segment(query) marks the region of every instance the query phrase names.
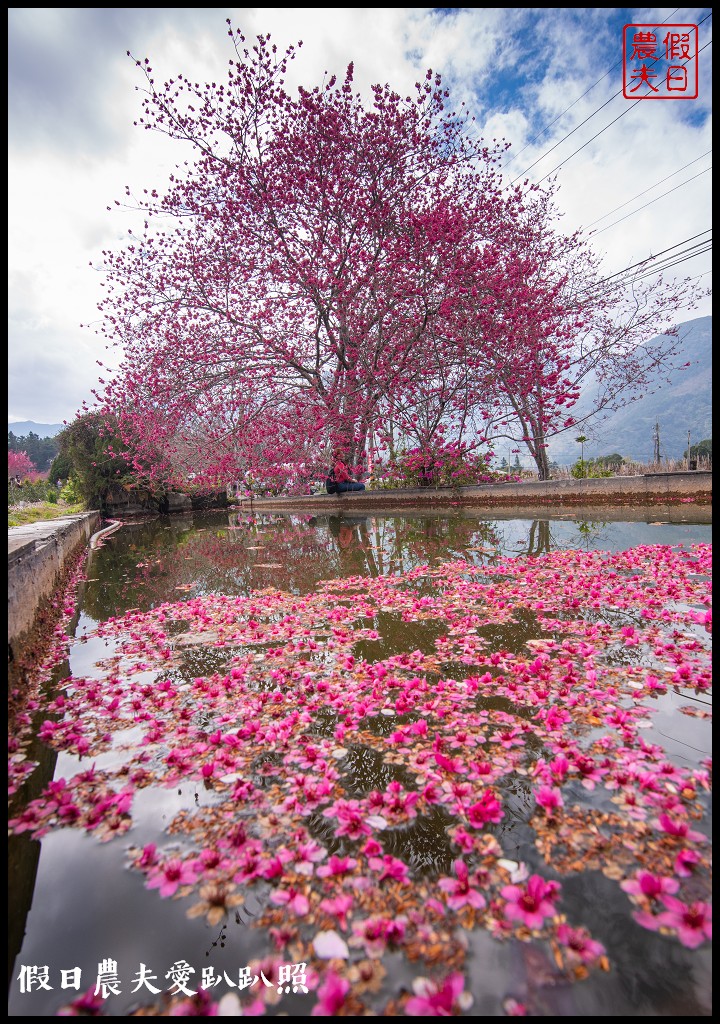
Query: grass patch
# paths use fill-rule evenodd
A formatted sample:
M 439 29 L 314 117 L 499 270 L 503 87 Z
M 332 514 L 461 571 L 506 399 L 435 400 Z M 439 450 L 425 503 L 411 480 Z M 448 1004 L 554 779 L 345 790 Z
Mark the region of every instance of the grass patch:
M 83 503 L 70 504 L 42 502 L 29 504 L 22 508 L 13 508 L 8 510 L 8 528 L 16 526 L 26 525 L 38 522 L 53 520 L 60 517 L 85 511 Z

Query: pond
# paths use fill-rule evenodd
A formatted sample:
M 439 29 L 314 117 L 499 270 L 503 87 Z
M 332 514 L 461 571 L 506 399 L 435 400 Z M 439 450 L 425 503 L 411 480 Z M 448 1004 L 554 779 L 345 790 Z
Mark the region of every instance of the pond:
M 91 552 L 64 601 L 68 642 L 59 636 L 54 660 L 38 672 L 48 682 L 11 734 L 9 1015 L 711 1015 L 711 718 L 710 629 L 711 529 L 708 512 L 685 506 L 654 520 L 626 509 L 598 522 L 576 515 L 538 518 L 482 517 L 468 511 L 328 516 L 217 512 L 127 522 Z

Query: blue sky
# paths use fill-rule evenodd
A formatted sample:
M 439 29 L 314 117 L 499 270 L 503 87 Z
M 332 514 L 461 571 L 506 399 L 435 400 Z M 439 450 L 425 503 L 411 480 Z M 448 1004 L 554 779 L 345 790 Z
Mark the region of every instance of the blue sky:
M 135 189 L 161 187 L 180 158 L 175 145 L 132 126 L 140 113 L 139 77 L 126 51 L 151 59 L 158 78 L 183 72 L 198 80 L 218 79 L 231 56 L 226 17 L 249 37 L 270 32 L 279 48 L 303 40 L 288 84 L 314 86 L 326 71 L 340 74 L 354 61 L 356 86 L 365 90 L 378 81 L 407 93 L 427 67 L 441 73 L 455 103 L 465 101 L 485 139 L 504 138 L 512 144 L 503 169 L 509 182 L 519 176 L 537 182 L 556 172 L 560 188 L 557 199 L 567 230 L 591 226 L 608 275 L 667 249 L 668 275 L 692 276 L 710 287 L 711 135 L 711 9 L 366 8 L 358 9 L 270 8 L 9 8 L 9 420 L 56 422 L 71 418 L 97 382 L 97 359 L 107 359 L 101 340 L 83 324 L 94 323 L 101 294 L 101 251 L 122 245 L 131 221 L 113 205 L 129 184 Z M 699 94 L 697 99 L 636 103 L 622 96 L 622 31 L 624 24 L 662 24 L 699 25 Z M 710 299 L 681 319 L 711 314 Z

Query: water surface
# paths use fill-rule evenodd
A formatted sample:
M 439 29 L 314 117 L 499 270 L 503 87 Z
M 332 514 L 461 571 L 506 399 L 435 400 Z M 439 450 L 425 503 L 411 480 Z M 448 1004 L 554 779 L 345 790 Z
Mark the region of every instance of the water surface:
M 483 518 L 467 512 L 325 516 L 227 513 L 176 516 L 129 522 L 91 553 L 74 623 L 76 641 L 55 677 L 101 678 L 118 641 L 110 627 L 105 637 L 95 635 L 97 627 L 129 613 L 148 614 L 169 602 L 209 601 L 213 595 L 316 595 L 320 581 L 409 577 L 418 598 L 434 594 L 433 569 L 457 562 L 494 569 L 507 557 L 529 563 L 558 552 L 623 552 L 657 545 L 683 551 L 711 541 L 711 525 L 693 522 L 690 508 L 685 522 L 589 519 L 571 515 L 533 519 Z M 277 954 L 266 928 L 252 925 L 268 908 L 269 885 L 249 886 L 244 904 L 215 924 L 186 913 L 197 896 L 164 899 L 146 886 L 128 851 L 154 843 L 183 851 L 184 839 L 166 830 L 184 814 L 212 813 L 220 799 L 210 780 L 186 777 L 172 787 L 150 784 L 134 793 L 131 830 L 104 842 L 76 828 L 53 829 L 39 841 L 20 835 L 11 838 L 10 887 L 17 905 L 10 912 L 9 1015 L 51 1015 L 96 983 L 101 962 L 116 961 L 120 981 L 102 1005 L 105 1015 L 127 1015 L 154 996 L 149 987 L 133 982 L 143 964 L 157 977 L 153 984 L 165 992 L 169 967 L 183 960 L 193 967 L 194 989 L 204 968 L 237 980 L 238 968 Z M 643 928 L 633 920 L 629 899 L 598 864 L 556 872 L 542 858 L 533 825 L 535 781 L 525 768 L 503 771 L 495 784 L 505 812 L 501 821 L 489 822 L 484 834 L 500 844 L 505 858 L 562 883 L 563 912 L 606 948 L 612 966 L 574 983 L 556 966 L 551 945 L 522 936 L 500 940 L 479 927 L 469 927 L 463 937 L 467 992 L 474 996 L 470 1015 L 502 1015 L 509 998 L 525 1003 L 532 1015 L 707 1015 L 711 1014 L 710 947 L 689 950 L 673 936 Z M 383 853 L 406 863 L 416 888 L 453 875 L 458 850 L 449 833 L 457 822 L 442 803 L 384 834 Z M 710 719 L 679 712 L 690 705 L 709 711 L 710 693 L 671 687 L 647 700 L 654 713 L 644 736 L 684 770 L 699 768 L 710 755 Z M 384 738 L 421 718 L 417 712 L 370 716 L 362 725 L 379 743 L 350 743 L 339 760 L 345 797 L 362 800 L 396 782 L 408 793 L 419 790 L 415 775 L 383 751 Z M 431 659 L 449 639 L 442 618 L 409 615 L 378 598 L 370 636 L 359 633 L 351 654 L 359 663 L 384 664 L 413 652 Z M 34 798 L 50 778 L 70 778 L 91 765 L 109 769 L 141 737 L 141 727 L 116 737 L 107 752 L 90 758 L 37 743 L 31 756 L 40 763 L 23 796 Z M 482 621 L 472 634 L 510 659 L 552 639 L 553 633 L 533 609 L 520 608 Z M 229 649 L 210 642 L 183 646 L 177 633 L 179 658 L 165 676 L 181 687 L 227 672 Z M 428 970 L 389 947 L 365 1002 L 377 1012 Z M 353 855 L 358 845 L 337 836 L 333 821 L 318 815 L 306 820 L 309 835 L 328 855 Z M 476 708 L 493 722 L 532 720 L 532 714 L 507 696 L 483 696 Z M 567 791 L 594 815 L 615 811 L 612 791 L 582 788 L 578 779 Z M 605 652 L 607 664 L 648 670 L 657 656 L 642 648 Z M 264 1009 L 267 1014 L 309 1012 L 315 996 L 289 993 Z M 334 736 L 339 720 L 329 708 L 316 713 L 307 735 L 320 741 Z M 586 614 L 619 629 L 635 621 L 630 613 L 605 607 Z M 22 969 L 47 965 L 49 981 L 23 993 L 18 978 Z M 543 740 L 523 734 L 525 767 L 550 756 Z M 255 786 L 273 785 L 272 755 L 259 751 Z M 482 667 L 446 661 L 441 677 L 459 682 Z M 695 826 L 710 835 L 709 796 L 700 795 L 704 818 Z M 79 992 L 62 986 L 76 968 L 83 972 Z M 292 944 L 281 954 L 285 962 L 295 962 Z M 225 983 L 210 990 L 215 999 L 229 990 Z M 577 604 L 586 604 L 587 592 L 578 589 Z M 147 682 L 154 686 L 160 677 L 152 668 Z M 265 658 L 268 642 L 253 647 Z

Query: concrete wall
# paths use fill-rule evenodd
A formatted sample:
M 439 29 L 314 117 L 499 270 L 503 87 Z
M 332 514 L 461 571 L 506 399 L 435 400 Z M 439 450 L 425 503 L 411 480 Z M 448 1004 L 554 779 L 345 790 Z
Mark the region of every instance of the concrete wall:
M 689 498 L 699 504 L 712 504 L 712 472 L 695 471 L 679 473 L 661 473 L 638 476 L 576 480 L 572 479 L 495 484 L 447 489 L 424 488 L 352 492 L 341 495 L 318 494 L 307 496 L 244 499 L 239 505 L 241 509 L 275 510 L 292 509 L 314 512 L 339 512 L 345 509 L 399 509 L 422 505 L 427 508 L 459 505 L 476 509 L 525 508 L 555 510 L 563 508 L 589 508 L 618 505 L 653 506 L 660 504 L 671 505 Z
M 9 651 L 17 653 L 16 649 L 33 628 L 41 603 L 52 596 L 67 565 L 83 546 L 87 546 L 92 535 L 99 527 L 100 515 L 97 511 L 62 517 L 51 521 L 10 528 L 8 532 L 8 635 Z

